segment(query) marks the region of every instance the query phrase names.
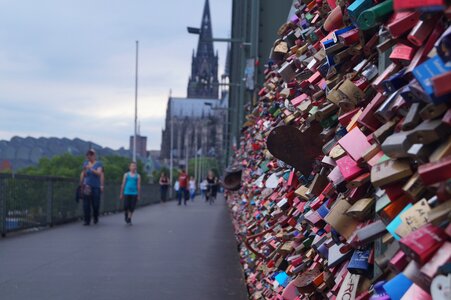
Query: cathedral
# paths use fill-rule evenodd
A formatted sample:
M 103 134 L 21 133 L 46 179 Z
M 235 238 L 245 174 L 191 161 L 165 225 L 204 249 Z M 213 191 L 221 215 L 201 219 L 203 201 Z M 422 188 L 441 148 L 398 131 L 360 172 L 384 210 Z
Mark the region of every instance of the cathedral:
M 212 38 L 213 38 L 209 5 L 208 0 L 206 0 L 204 8 L 201 26 L 199 32 L 199 39 L 196 53 L 193 52 L 191 69 L 191 74 L 188 85 L 187 94 L 187 98 L 201 98 L 214 99 L 218 98 L 219 85 L 218 78 L 218 55 L 214 53 L 213 43 Z
M 219 99 L 218 56 L 214 50 L 209 1 L 206 0 L 204 7 L 200 29 L 194 29 L 199 36 L 197 50 L 192 57 L 191 72 L 188 83 L 186 98 L 169 96 L 166 113 L 165 127 L 162 132 L 161 157 L 162 162 L 169 167 L 172 150 L 173 167 L 186 166 L 188 161 L 196 157 L 204 157 L 215 158 L 222 162 L 224 154 L 224 147 L 228 96 L 225 91 Z M 223 74 L 222 78 L 227 77 Z

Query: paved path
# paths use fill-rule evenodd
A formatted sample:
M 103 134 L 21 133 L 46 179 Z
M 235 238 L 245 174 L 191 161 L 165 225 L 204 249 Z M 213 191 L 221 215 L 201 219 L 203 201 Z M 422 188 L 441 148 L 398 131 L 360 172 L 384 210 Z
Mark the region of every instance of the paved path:
M 42 300 L 63 299 L 97 300 L 108 299 L 149 299 L 162 300 L 182 299 L 186 300 L 213 299 L 226 299 L 241 300 L 247 297 L 232 228 L 227 209 L 222 199 L 210 206 L 197 199 L 194 203 L 181 207 L 172 202 L 155 205 L 137 210 L 133 220 L 134 226 L 125 225 L 122 214 L 102 217 L 98 225 L 85 227 L 79 223 L 60 226 L 43 231 L 12 236 L 0 240 L 0 298 L 5 300 L 26 299 Z

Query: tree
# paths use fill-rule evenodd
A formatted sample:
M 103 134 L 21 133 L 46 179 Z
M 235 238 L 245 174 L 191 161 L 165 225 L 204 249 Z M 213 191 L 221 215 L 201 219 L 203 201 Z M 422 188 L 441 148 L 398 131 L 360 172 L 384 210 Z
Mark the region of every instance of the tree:
M 170 172 L 169 168 L 165 167 L 164 167 L 159 170 L 154 170 L 152 173 L 153 181 L 156 183 L 158 183 L 162 173 L 164 172 L 168 177 L 170 176 Z M 172 177 L 172 182 L 174 183 L 178 178 L 180 171 L 178 168 L 173 168 Z
M 206 177 L 208 170 L 212 170 L 218 177 L 218 173 L 219 165 L 218 160 L 214 158 L 205 157 L 201 157 L 196 159 L 194 158 L 189 160 L 188 167 L 188 171 L 190 176 L 194 176 L 195 172 L 195 168 L 197 165 L 197 167 L 201 166 L 202 170 L 201 171 L 204 177 Z M 196 162 L 197 159 L 197 164 Z
M 32 175 L 37 176 L 51 176 L 73 178 L 79 178 L 81 171 L 81 167 L 85 159 L 83 156 L 75 156 L 67 153 L 51 158 L 44 158 L 40 160 L 37 166 L 29 167 L 18 171 L 18 174 Z M 105 156 L 98 159 L 103 163 L 105 175 L 105 180 L 116 182 L 121 180 L 124 173 L 128 171 L 131 160 L 127 157 L 115 156 Z M 144 170 L 144 164 L 140 161 L 137 162 L 138 171 L 141 175 L 143 184 L 148 182 L 148 177 Z

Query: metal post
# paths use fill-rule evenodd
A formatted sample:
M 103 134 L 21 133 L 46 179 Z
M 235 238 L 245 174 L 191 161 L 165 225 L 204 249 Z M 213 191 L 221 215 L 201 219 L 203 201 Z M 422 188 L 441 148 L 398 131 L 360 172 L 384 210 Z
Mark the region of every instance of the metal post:
M 136 156 L 137 136 L 137 114 L 138 110 L 137 106 L 138 92 L 138 53 L 139 41 L 136 41 L 136 56 L 135 75 L 135 109 L 134 128 L 134 132 L 133 151 L 133 161 L 137 162 L 136 161 Z
M 244 115 L 245 93 L 245 89 L 244 84 L 241 84 L 240 87 L 239 107 L 238 112 L 239 110 L 238 117 L 238 134 L 239 132 L 244 120 Z M 242 23 L 243 21 L 242 34 L 242 39 L 246 41 L 247 33 L 247 18 L 248 12 L 249 0 L 245 0 L 244 3 L 243 16 Z M 247 48 L 242 48 L 242 51 L 240 51 L 240 74 L 243 79 L 244 75 L 244 70 L 246 62 L 246 52 Z M 238 139 L 237 144 L 239 144 L 240 134 L 237 135 Z
M 7 198 L 5 188 L 4 180 L 6 180 L 2 177 L 4 176 L 0 177 L 0 206 L 1 212 L 0 210 L 1 226 L 1 236 L 4 237 L 6 236 L 6 230 L 7 204 Z
M 223 133 L 223 152 L 223 168 L 226 168 L 228 165 L 229 143 L 228 138 L 229 140 L 229 133 L 228 135 L 229 129 L 229 112 L 230 110 L 229 103 L 227 103 L 227 109 L 225 113 L 225 115 L 223 115 L 224 122 L 224 126 L 223 128 L 224 132 Z
M 196 125 L 194 128 L 194 135 L 195 133 L 194 142 L 194 149 L 195 153 L 194 158 L 195 156 L 194 167 L 194 175 L 196 184 L 197 186 L 198 179 L 198 175 L 199 175 L 197 171 L 198 171 L 197 166 L 198 168 L 198 148 L 197 150 L 198 144 L 198 137 L 196 129 Z
M 48 182 L 47 187 L 47 225 L 50 225 L 48 226 L 53 227 L 53 181 L 51 178 Z
M 189 175 L 189 161 L 188 163 L 189 155 L 189 133 L 187 129 L 187 133 L 185 137 L 185 170 L 188 175 Z
M 250 48 L 251 54 L 250 52 L 251 57 L 255 59 L 255 63 L 258 59 L 259 53 L 258 54 L 259 34 L 259 23 L 260 5 L 260 1 L 258 0 L 252 0 L 252 4 L 251 13 L 252 14 L 251 21 L 251 30 L 250 41 L 251 43 Z M 258 74 L 258 70 L 257 66 L 253 66 L 255 67 L 254 76 L 254 85 L 257 85 Z
M 197 172 L 198 180 L 199 184 L 200 184 L 202 180 L 201 167 L 201 155 L 198 155 L 197 158 L 198 162 L 197 167 Z
M 201 180 L 204 178 L 203 169 L 202 171 L 203 165 L 203 158 L 201 154 L 200 159 L 199 171 Z
M 204 178 L 206 177 L 205 170 L 206 160 L 206 156 L 204 156 L 202 162 L 202 167 L 201 171 Z
M 169 102 L 170 100 L 169 106 L 170 104 L 170 127 L 171 125 L 170 132 L 170 171 L 169 169 L 170 177 L 170 188 L 169 186 L 170 193 L 170 197 L 172 200 L 173 194 L 173 150 L 173 141 L 174 137 L 173 130 L 173 123 L 172 110 L 172 106 L 171 104 L 172 100 L 170 97 Z

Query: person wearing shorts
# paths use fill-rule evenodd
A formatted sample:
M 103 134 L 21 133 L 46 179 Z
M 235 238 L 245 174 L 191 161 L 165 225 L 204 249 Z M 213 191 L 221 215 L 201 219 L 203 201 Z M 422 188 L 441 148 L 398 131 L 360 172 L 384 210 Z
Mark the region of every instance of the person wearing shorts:
M 133 213 L 137 203 L 140 197 L 141 185 L 141 180 L 140 176 L 137 172 L 137 164 L 133 161 L 129 166 L 130 171 L 124 174 L 122 183 L 121 188 L 120 198 L 124 201 L 124 211 L 125 223 L 132 225 L 131 221 Z

